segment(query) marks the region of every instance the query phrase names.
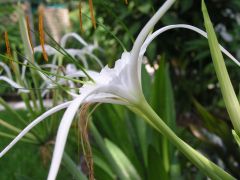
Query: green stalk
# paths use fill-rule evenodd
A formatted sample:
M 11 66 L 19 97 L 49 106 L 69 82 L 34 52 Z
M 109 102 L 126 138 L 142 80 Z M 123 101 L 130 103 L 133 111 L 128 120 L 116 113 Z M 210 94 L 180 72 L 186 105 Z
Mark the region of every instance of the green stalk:
M 57 105 L 58 101 L 58 98 L 60 93 L 60 89 L 58 88 L 54 89 L 53 90 L 53 94 L 52 101 L 53 101 L 52 105 L 53 107 Z M 52 116 L 52 120 L 49 125 L 50 129 L 51 130 L 52 130 L 57 126 L 56 124 L 58 116 L 57 114 L 53 114 Z M 62 56 L 58 56 L 59 59 L 58 60 L 59 64 L 58 62 L 58 65 L 60 68 L 62 65 Z M 59 81 L 59 76 L 58 78 L 57 76 L 55 81 L 57 84 L 58 79 Z M 59 68 L 56 73 L 57 74 L 59 74 Z
M 208 36 L 208 41 L 212 58 L 214 66 L 220 86 L 223 98 L 229 115 L 235 131 L 236 132 L 239 137 L 240 135 L 240 107 L 239 102 L 234 90 L 230 79 L 224 62 L 223 56 L 221 52 L 219 47 L 217 38 L 212 24 L 205 4 L 203 0 L 202 1 L 202 10 L 204 18 L 204 21 L 206 29 Z
M 16 79 L 16 80 L 21 86 L 25 87 L 25 84 L 21 78 L 21 75 L 19 69 L 19 63 L 15 48 L 15 46 L 12 48 L 14 49 L 13 54 L 13 58 L 14 72 Z M 28 95 L 24 93 L 20 93 L 20 95 L 24 102 L 26 106 L 32 115 L 35 116 L 35 112 L 33 112 L 32 107 L 29 101 Z M 33 91 L 29 92 L 32 93 L 32 92 Z
M 14 50 L 13 53 L 14 62 L 13 60 L 14 68 L 14 72 L 16 79 L 17 82 L 24 87 L 25 87 L 25 84 L 27 84 L 27 88 L 28 86 L 30 90 L 30 96 L 32 100 L 34 108 L 36 109 L 37 108 L 36 99 L 34 93 L 31 89 L 32 89 L 30 85 L 31 84 L 28 84 L 24 82 L 21 78 L 21 75 L 19 69 L 19 63 L 18 63 L 19 61 L 16 53 L 16 49 L 14 45 L 13 50 Z
M 63 155 L 62 162 L 63 164 L 66 168 L 74 177 L 74 179 L 79 180 L 87 180 L 87 178 L 83 173 L 76 165 L 73 161 L 68 155 L 65 151 Z
M 19 7 L 19 17 L 22 17 L 19 20 L 19 24 L 20 28 L 21 36 L 23 43 L 24 47 L 25 55 L 33 64 L 34 62 L 34 58 L 32 49 L 31 44 L 30 44 L 27 30 L 26 23 L 24 19 L 24 16 L 22 12 Z M 42 99 L 40 90 L 38 89 L 39 85 L 37 78 L 37 72 L 30 68 L 30 71 L 34 85 L 34 86 L 36 89 L 35 93 L 36 91 L 37 98 L 39 102 L 41 112 L 44 112 L 45 110 L 43 103 L 43 99 Z M 35 101 L 35 98 L 31 100 Z
M 186 143 L 175 134 L 163 121 L 154 111 L 146 101 L 147 100 L 143 100 L 140 107 L 138 104 L 136 109 L 129 108 L 132 110 L 143 117 L 145 120 L 159 132 L 164 136 L 173 144 L 196 166 L 204 173 L 209 177 L 213 179 L 220 180 L 234 180 L 235 178 L 226 172 L 218 166 L 209 160 Z

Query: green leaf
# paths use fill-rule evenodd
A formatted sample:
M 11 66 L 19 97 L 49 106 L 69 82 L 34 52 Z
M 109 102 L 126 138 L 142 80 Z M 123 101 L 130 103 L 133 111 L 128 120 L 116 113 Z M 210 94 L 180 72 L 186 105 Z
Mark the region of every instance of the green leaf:
M 131 162 L 123 152 L 123 151 L 110 141 L 111 140 L 105 139 L 105 141 L 106 145 L 110 152 L 122 171 L 129 180 L 132 179 L 136 180 L 141 179 L 138 173 L 135 168 Z
M 233 129 L 232 132 L 233 135 L 235 140 L 239 146 L 240 148 L 240 138 Z
M 240 106 L 237 97 L 235 93 L 231 82 L 227 71 L 221 51 L 219 45 L 213 26 L 209 17 L 209 16 L 204 0 L 202 0 L 202 10 L 204 18 L 204 21 L 208 37 L 208 41 L 212 58 L 214 66 L 220 86 L 224 101 L 229 115 L 233 125 L 235 131 L 239 136 L 240 134 Z
M 100 169 L 104 171 L 111 179 L 116 179 L 116 175 L 114 174 L 109 166 L 109 164 L 107 164 L 105 160 L 102 156 L 102 153 L 95 151 L 93 151 L 94 156 L 93 157 L 95 167 L 94 166 L 94 170 L 97 165 L 99 168 Z M 103 178 L 102 175 L 99 177 Z
M 169 74 L 168 66 L 165 62 L 165 58 L 166 57 L 162 56 L 159 66 L 159 68 L 155 73 L 153 84 L 153 87 L 152 106 L 157 113 L 163 120 L 171 129 L 176 130 L 175 115 L 174 99 L 173 95 L 173 91 Z M 173 161 L 173 152 L 175 151 L 175 147 L 173 147 L 165 137 L 161 137 L 160 145 L 161 159 L 158 166 L 162 166 L 161 171 L 162 172 L 161 177 L 164 177 L 164 179 L 168 179 L 170 178 L 170 174 Z M 176 161 L 174 166 L 176 166 Z M 156 137 L 160 137 L 158 136 L 156 135 Z
M 74 177 L 74 179 L 79 180 L 87 180 L 87 177 L 83 173 L 77 166 L 69 156 L 68 154 L 64 152 L 63 157 L 62 163 L 65 167 Z
M 210 113 L 208 112 L 206 108 L 205 108 L 198 102 L 194 99 L 193 100 L 194 106 L 195 106 L 197 111 L 201 117 L 205 127 L 210 131 L 223 138 L 227 138 L 228 136 L 229 129 L 226 123 L 222 120 L 215 117 Z M 216 129 L 216 125 L 218 126 Z
M 163 163 L 159 163 L 162 161 L 161 156 L 151 144 L 148 149 L 148 179 L 151 180 L 159 180 L 160 176 L 162 180 L 163 179 L 166 179 L 166 177 L 163 172 L 163 167 L 160 165 Z

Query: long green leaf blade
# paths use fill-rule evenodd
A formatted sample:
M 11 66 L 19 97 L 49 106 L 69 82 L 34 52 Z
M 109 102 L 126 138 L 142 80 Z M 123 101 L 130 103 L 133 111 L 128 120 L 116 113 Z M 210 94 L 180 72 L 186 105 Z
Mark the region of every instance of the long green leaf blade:
M 206 29 L 208 36 L 208 41 L 212 58 L 214 66 L 220 86 L 224 101 L 229 115 L 232 122 L 234 128 L 237 134 L 240 135 L 240 106 L 237 97 L 235 93 L 231 82 L 226 68 L 222 54 L 219 47 L 217 38 L 212 24 L 205 4 L 203 0 L 202 1 L 202 10 L 204 18 L 204 21 Z

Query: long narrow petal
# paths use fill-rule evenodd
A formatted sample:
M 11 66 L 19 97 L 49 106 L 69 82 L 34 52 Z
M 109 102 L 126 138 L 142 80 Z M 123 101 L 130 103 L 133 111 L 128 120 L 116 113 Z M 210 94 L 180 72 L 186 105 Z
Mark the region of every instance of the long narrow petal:
M 99 92 L 104 92 L 105 89 L 106 91 L 106 87 L 104 86 L 99 86 L 101 87 L 96 87 L 96 88 L 85 93 L 80 95 L 75 99 L 73 101 L 65 112 L 59 126 L 57 134 L 56 141 L 53 153 L 53 156 L 51 164 L 50 169 L 48 176 L 48 180 L 55 180 L 60 166 L 62 157 L 68 134 L 69 130 L 75 115 L 79 108 L 82 103 L 84 103 L 89 96 Z M 99 98 L 98 101 L 101 101 L 106 99 L 106 97 L 104 96 L 101 97 L 103 98 Z M 106 102 L 111 102 L 111 101 L 107 101 L 107 99 Z M 118 102 L 116 101 L 112 101 L 113 102 Z
M 154 39 L 159 35 L 169 30 L 174 29 L 180 28 L 187 29 L 191 30 L 198 33 L 206 38 L 208 38 L 206 32 L 194 26 L 185 24 L 177 24 L 175 25 L 169 25 L 164 27 L 157 30 L 152 34 L 148 36 L 143 45 L 140 52 L 140 56 L 141 56 L 145 53 L 146 49 L 148 46 L 152 41 Z M 219 44 L 219 46 L 222 52 L 227 56 L 235 63 L 239 66 L 240 66 L 240 62 L 235 58 L 223 47 Z M 140 62 L 139 64 L 141 64 Z
M 60 44 L 64 49 L 66 44 L 66 43 L 69 37 L 70 38 L 71 37 L 75 39 L 80 42 L 83 46 L 88 46 L 88 43 L 85 41 L 84 41 L 82 37 L 75 33 L 69 33 L 65 35 L 64 35 L 61 40 L 60 43 Z
M 86 53 L 86 54 L 93 58 L 99 65 L 102 69 L 104 67 L 101 61 L 98 57 L 91 53 L 87 52 Z
M 11 73 L 10 69 L 5 63 L 1 62 L 0 61 L 0 66 L 4 69 L 7 74 L 7 76 L 11 79 L 13 79 Z
M 0 152 L 0 158 L 12 148 L 20 139 L 24 136 L 35 126 L 46 118 L 54 113 L 63 109 L 67 107 L 71 104 L 72 101 L 68 101 L 53 108 L 44 113 L 36 119 L 34 120 L 23 130 L 22 131 L 7 147 L 6 146 L 4 150 Z
M 172 6 L 175 1 L 176 0 L 167 0 L 158 10 L 155 14 L 148 22 L 141 31 L 138 36 L 134 43 L 131 53 L 131 62 L 130 60 L 131 69 L 129 73 L 132 79 L 133 79 L 132 81 L 133 87 L 138 87 L 136 88 L 141 89 L 141 77 L 139 77 L 139 75 L 140 73 L 137 72 L 141 71 L 141 67 L 139 70 L 139 64 L 138 66 L 139 61 L 138 60 L 141 47 L 151 30 L 153 29 L 155 25 L 159 20 L 167 11 Z
M 24 87 L 23 87 L 12 80 L 5 76 L 0 76 L 0 82 L 1 80 L 7 82 L 10 86 L 14 88 L 22 90 L 20 91 L 26 93 L 30 92 L 28 91 L 30 90 L 24 89 Z
M 50 170 L 48 176 L 48 180 L 55 180 L 57 175 L 58 170 L 61 163 L 62 156 L 64 151 L 64 149 L 66 142 L 69 130 L 75 115 L 79 108 L 79 107 L 86 96 L 79 96 L 71 103 L 65 112 L 59 126 L 56 139 L 56 143 L 54 148 L 52 161 L 51 163 Z

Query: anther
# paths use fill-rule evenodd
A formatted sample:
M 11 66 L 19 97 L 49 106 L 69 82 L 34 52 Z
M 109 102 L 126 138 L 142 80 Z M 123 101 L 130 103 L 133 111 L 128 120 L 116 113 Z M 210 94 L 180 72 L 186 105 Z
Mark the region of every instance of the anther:
M 44 9 L 40 8 L 39 13 L 39 25 L 38 23 L 39 27 L 39 32 L 40 42 L 42 49 L 43 57 L 45 61 L 48 61 L 48 57 L 44 46 L 45 42 L 44 44 L 44 30 L 43 23 L 44 25 L 43 18 L 43 10 Z
M 93 24 L 94 29 L 96 29 L 96 21 L 94 15 L 93 4 L 92 0 L 89 0 L 89 4 L 91 16 L 92 26 Z
M 29 41 L 32 49 L 33 54 L 34 52 L 34 50 L 32 40 L 31 34 L 30 21 L 28 16 L 25 17 L 27 28 Z
M 6 52 L 8 57 L 10 61 L 10 65 L 14 71 L 13 59 L 12 58 L 10 45 L 7 31 L 5 31 L 4 34 L 5 43 L 6 47 Z

